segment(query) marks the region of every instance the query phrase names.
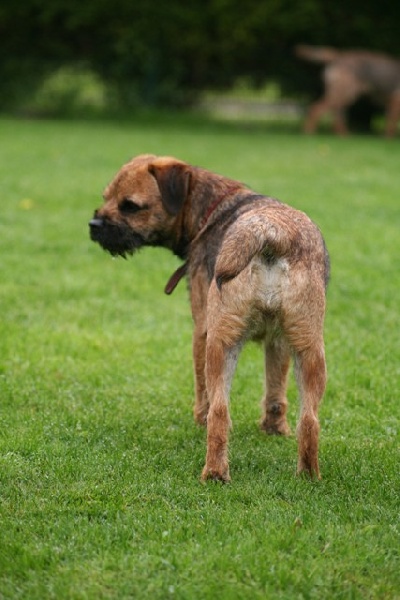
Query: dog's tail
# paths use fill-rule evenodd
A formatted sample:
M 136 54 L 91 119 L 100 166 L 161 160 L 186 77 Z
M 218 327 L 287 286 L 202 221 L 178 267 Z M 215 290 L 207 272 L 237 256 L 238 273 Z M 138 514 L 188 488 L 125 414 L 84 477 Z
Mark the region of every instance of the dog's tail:
M 220 251 L 217 257 L 215 268 L 215 278 L 219 290 L 223 283 L 237 276 L 250 262 L 258 254 L 264 255 L 266 259 L 274 257 L 281 257 L 289 254 L 301 233 L 299 229 L 287 215 L 283 204 L 281 211 L 279 205 L 247 213 L 243 215 L 231 226 L 222 243 Z M 301 221 L 309 218 L 302 213 L 298 213 Z
M 329 63 L 336 59 L 339 55 L 340 51 L 334 49 L 329 47 L 316 47 L 305 45 L 297 45 L 295 48 L 295 53 L 298 57 L 312 62 L 321 63 Z

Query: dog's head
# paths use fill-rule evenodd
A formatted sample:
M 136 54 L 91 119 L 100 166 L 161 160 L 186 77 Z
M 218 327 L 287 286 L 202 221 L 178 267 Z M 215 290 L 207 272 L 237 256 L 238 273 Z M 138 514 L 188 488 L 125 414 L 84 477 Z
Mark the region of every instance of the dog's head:
M 191 181 L 192 169 L 188 164 L 170 157 L 158 157 L 154 155 L 140 155 L 123 166 L 105 190 L 103 195 L 105 202 L 101 208 L 95 211 L 93 219 L 89 223 L 91 239 L 99 244 L 113 255 L 125 256 L 146 245 L 157 246 L 170 246 L 172 241 L 174 226 L 178 215 L 181 211 L 189 194 Z

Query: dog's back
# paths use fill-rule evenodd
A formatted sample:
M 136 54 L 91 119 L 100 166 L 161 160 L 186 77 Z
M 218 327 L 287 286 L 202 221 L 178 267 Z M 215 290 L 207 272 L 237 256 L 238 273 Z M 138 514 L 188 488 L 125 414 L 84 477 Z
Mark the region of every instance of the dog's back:
M 386 97 L 397 91 L 400 92 L 400 62 L 385 55 L 376 54 L 364 52 L 360 52 L 352 55 L 344 55 L 341 60 L 339 57 L 338 63 L 353 71 L 357 78 L 368 86 L 371 94 Z

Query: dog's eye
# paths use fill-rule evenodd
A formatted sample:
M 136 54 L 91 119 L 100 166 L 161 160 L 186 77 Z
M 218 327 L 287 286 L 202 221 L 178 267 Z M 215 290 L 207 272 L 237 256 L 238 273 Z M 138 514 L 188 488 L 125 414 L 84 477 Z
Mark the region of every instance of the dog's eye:
M 120 212 L 125 215 L 129 215 L 134 214 L 139 211 L 142 210 L 143 207 L 137 204 L 133 201 L 127 198 L 124 198 L 120 204 L 119 207 Z

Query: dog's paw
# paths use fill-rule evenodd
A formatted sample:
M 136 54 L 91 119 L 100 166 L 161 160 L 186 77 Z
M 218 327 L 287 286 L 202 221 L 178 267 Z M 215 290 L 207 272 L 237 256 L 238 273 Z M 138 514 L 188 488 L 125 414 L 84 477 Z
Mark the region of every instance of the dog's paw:
M 263 417 L 260 424 L 260 428 L 268 434 L 273 435 L 280 435 L 287 436 L 291 434 L 290 428 L 287 422 L 286 414 L 287 410 L 287 400 L 275 401 L 271 402 L 267 397 L 262 403 L 264 408 Z
M 203 470 L 201 477 L 202 481 L 212 480 L 215 481 L 220 481 L 223 483 L 228 483 L 231 481 L 229 473 L 229 467 L 227 466 L 222 469 L 213 468 L 206 465 Z
M 314 480 L 314 478 L 321 481 L 321 477 L 318 464 L 318 461 L 313 461 L 312 465 L 310 461 L 306 461 L 299 459 L 296 472 L 297 476 L 304 477 Z
M 289 436 L 291 433 L 290 427 L 287 423 L 287 421 L 282 419 L 278 420 L 268 417 L 262 420 L 260 424 L 260 429 L 266 433 L 270 435 L 276 435 Z

